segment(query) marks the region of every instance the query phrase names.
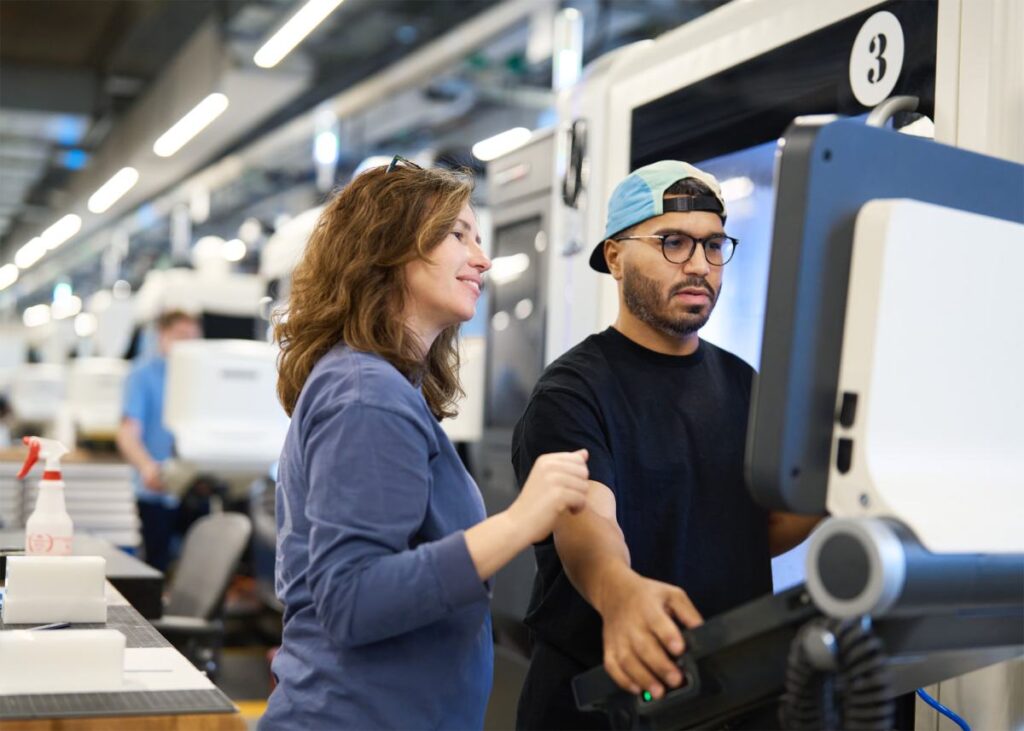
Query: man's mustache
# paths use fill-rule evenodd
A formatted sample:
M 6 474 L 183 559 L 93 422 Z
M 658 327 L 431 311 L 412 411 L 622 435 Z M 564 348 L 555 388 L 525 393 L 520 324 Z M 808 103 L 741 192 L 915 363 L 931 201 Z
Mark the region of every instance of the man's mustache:
M 685 289 L 692 288 L 699 288 L 704 289 L 713 301 L 716 296 L 715 291 L 707 281 L 702 278 L 695 277 L 691 277 L 675 286 L 670 292 L 669 299 Z

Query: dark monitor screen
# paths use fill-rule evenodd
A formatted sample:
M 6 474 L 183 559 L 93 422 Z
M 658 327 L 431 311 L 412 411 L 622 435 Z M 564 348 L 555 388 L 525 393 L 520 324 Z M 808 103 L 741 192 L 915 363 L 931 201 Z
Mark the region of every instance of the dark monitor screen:
M 863 204 L 872 199 L 907 198 L 1012 221 L 1024 221 L 1024 166 L 850 120 L 827 122 L 820 119 L 794 122 L 786 132 L 778 162 L 774 219 L 759 373 L 755 381 L 748 432 L 746 462 L 748 481 L 755 497 L 768 508 L 812 514 L 824 512 L 825 507 L 855 217 Z
M 204 339 L 254 339 L 256 331 L 256 318 L 251 316 L 233 316 L 203 312 L 201 316 L 201 323 Z

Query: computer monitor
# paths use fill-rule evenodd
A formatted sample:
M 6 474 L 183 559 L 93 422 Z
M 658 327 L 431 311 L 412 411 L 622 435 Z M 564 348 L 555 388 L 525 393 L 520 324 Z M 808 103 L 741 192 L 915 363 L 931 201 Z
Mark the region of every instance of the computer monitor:
M 799 117 L 788 129 L 779 147 L 773 238 L 759 373 L 755 380 L 748 431 L 746 461 L 748 483 L 755 498 L 768 508 L 810 514 L 825 512 L 833 427 L 837 416 L 837 389 L 855 216 L 866 201 L 883 198 L 907 198 L 1012 221 L 1024 219 L 1024 174 L 1020 165 L 854 121 Z

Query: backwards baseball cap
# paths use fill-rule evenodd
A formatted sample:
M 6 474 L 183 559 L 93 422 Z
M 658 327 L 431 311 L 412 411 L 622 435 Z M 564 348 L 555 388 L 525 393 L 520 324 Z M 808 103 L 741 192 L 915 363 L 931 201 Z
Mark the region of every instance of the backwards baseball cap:
M 618 233 L 645 220 L 668 212 L 709 211 L 717 213 L 725 220 L 726 208 L 719 184 L 715 177 L 685 162 L 670 160 L 664 160 L 640 168 L 631 173 L 615 188 L 609 201 L 604 237 L 594 248 L 589 261 L 591 268 L 601 273 L 610 273 L 604 255 L 604 242 Z M 664 200 L 664 192 L 675 183 L 688 178 L 693 178 L 705 184 L 715 195 L 685 196 Z

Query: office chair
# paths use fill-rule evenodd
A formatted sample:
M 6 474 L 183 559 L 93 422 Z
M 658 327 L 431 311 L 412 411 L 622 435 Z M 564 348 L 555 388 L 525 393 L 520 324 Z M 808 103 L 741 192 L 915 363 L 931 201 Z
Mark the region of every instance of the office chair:
M 164 606 L 164 615 L 151 624 L 195 665 L 213 679 L 217 673 L 224 629 L 219 616 L 225 594 L 239 560 L 248 544 L 252 530 L 249 518 L 239 513 L 219 513 L 202 517 L 191 526 L 185 536 L 181 555 Z

